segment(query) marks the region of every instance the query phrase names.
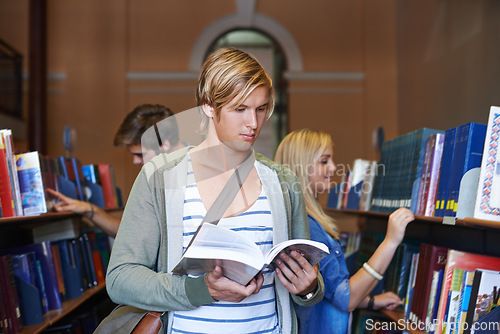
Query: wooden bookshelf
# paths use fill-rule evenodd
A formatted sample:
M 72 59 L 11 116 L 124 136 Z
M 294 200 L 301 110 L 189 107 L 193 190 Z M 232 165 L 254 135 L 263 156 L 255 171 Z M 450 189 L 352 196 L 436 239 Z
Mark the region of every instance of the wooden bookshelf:
M 38 227 L 47 226 L 50 224 L 62 224 L 70 219 L 79 229 L 83 224 L 81 215 L 70 212 L 48 212 L 41 215 L 0 218 L 0 249 L 5 249 L 33 243 L 33 230 Z M 44 314 L 42 323 L 23 327 L 20 333 L 24 334 L 31 333 L 40 333 L 44 330 L 52 326 L 72 313 L 77 314 L 79 307 L 87 301 L 95 297 L 100 301 L 105 300 L 109 298 L 106 293 L 105 284 L 101 284 L 84 291 L 81 297 L 70 299 L 63 301 L 61 309 L 52 310 Z M 118 216 L 122 214 L 123 208 L 107 210 L 112 215 Z
M 83 292 L 82 296 L 80 297 L 67 300 L 62 303 L 62 309 L 52 310 L 43 315 L 44 321 L 43 323 L 26 326 L 23 327 L 21 334 L 26 334 L 30 333 L 33 334 L 40 333 L 44 330 L 50 327 L 63 318 L 68 315 L 90 298 L 105 290 L 105 284 L 101 284 Z
M 431 217 L 416 215 L 415 220 L 407 226 L 405 237 L 417 239 L 427 243 L 441 245 L 451 248 L 456 249 L 500 257 L 500 247 L 498 247 L 498 240 L 500 240 L 500 222 L 468 218 L 461 219 L 436 217 Z M 386 213 L 345 209 L 336 209 L 326 208 L 325 212 L 336 219 L 343 219 L 343 217 L 350 216 L 359 217 L 358 222 L 362 230 L 370 230 L 385 233 L 387 228 L 387 224 L 390 214 Z M 397 324 L 397 329 L 403 329 L 402 327 L 406 326 L 406 331 L 413 334 L 422 334 L 426 332 L 417 327 L 416 323 L 406 323 L 403 310 L 381 310 L 379 311 Z
M 421 330 L 416 329 L 411 323 L 406 323 L 404 313 L 402 310 L 386 310 L 384 309 L 379 311 L 385 315 L 397 324 L 397 329 L 400 330 L 404 330 L 410 333 L 415 334 L 426 334 L 426 332 Z
M 467 227 L 472 228 L 487 229 L 500 230 L 500 222 L 495 221 L 483 220 L 472 218 L 457 219 L 453 218 L 449 219 L 444 219 L 441 217 L 430 217 L 426 216 L 416 215 L 415 217 L 415 221 L 423 222 L 431 224 L 436 224 L 453 225 Z M 337 213 L 369 217 L 389 218 L 390 214 L 388 213 L 384 213 L 368 211 L 364 211 L 344 209 L 331 209 L 329 208 L 324 211 L 330 214 L 337 214 Z

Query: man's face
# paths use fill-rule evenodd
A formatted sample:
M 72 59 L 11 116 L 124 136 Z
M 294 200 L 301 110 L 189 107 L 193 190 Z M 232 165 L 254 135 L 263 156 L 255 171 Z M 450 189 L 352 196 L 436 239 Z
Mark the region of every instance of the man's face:
M 219 119 L 214 119 L 214 125 L 218 139 L 227 146 L 237 151 L 246 151 L 250 149 L 258 137 L 266 118 L 269 101 L 269 93 L 267 87 L 262 86 L 255 89 L 238 108 L 232 109 L 230 106 L 236 102 L 236 98 L 221 109 Z
M 127 149 L 133 156 L 133 162 L 134 164 L 143 165 L 152 159 L 155 155 L 155 154 L 154 150 L 148 150 L 144 152 L 143 153 L 142 146 L 138 144 L 134 144 L 136 145 L 127 145 Z

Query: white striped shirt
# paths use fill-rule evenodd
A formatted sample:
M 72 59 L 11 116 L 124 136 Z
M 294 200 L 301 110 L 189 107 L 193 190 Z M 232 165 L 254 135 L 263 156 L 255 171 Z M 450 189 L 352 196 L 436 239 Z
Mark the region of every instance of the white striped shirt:
M 274 276 L 272 272 L 264 271 L 264 283 L 259 293 L 246 298 L 241 303 L 234 303 L 221 301 L 199 307 L 195 310 L 185 311 L 175 311 L 173 316 L 172 333 L 279 333 L 274 287 Z M 273 232 L 273 225 L 269 204 L 263 188 L 257 200 L 248 210 L 234 217 L 222 218 L 218 225 L 238 232 L 256 243 L 264 253 L 272 248 Z M 186 248 L 207 211 L 202 202 L 195 180 L 191 163 L 189 159 L 188 166 L 188 180 L 185 194 L 183 224 L 183 247 Z

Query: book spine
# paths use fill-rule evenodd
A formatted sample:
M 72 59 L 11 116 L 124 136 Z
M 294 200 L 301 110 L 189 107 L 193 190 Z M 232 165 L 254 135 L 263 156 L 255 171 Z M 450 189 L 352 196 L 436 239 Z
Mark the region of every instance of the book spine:
M 434 215 L 436 196 L 437 189 L 437 185 L 439 181 L 439 170 L 441 165 L 443 148 L 444 140 L 444 134 L 436 134 L 436 139 L 433 154 L 430 165 L 429 178 L 427 196 L 425 200 L 423 214 L 430 217 Z
M 454 147 L 456 139 L 457 128 L 451 128 L 445 131 L 445 137 L 443 146 L 442 163 L 440 168 L 439 177 L 438 188 L 436 196 L 436 203 L 434 216 L 439 217 L 443 217 L 444 213 L 451 170 L 454 152 Z

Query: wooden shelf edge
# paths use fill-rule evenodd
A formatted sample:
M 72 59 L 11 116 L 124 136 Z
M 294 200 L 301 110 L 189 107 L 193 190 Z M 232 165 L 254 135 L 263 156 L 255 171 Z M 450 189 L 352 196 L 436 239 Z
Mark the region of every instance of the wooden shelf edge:
M 493 229 L 498 230 L 500 229 L 500 222 L 496 221 L 488 220 L 484 220 L 472 218 L 465 218 L 461 219 L 455 219 L 455 225 L 473 228 Z M 340 209 L 326 208 L 324 212 L 332 214 L 336 213 L 354 215 L 372 217 L 377 217 L 388 218 L 390 214 L 386 213 L 367 211 L 363 211 L 348 209 Z M 435 224 L 443 224 L 443 217 L 431 217 L 419 215 L 415 215 L 415 220 L 421 222 L 425 222 Z
M 396 326 L 397 330 L 403 330 L 413 334 L 426 334 L 427 332 L 417 329 L 418 328 L 416 324 L 408 322 L 407 323 L 405 319 L 404 312 L 401 310 L 391 310 L 381 309 L 380 312 L 396 323 Z
M 41 333 L 45 329 L 50 327 L 73 311 L 84 302 L 96 294 L 105 289 L 106 284 L 101 284 L 83 292 L 81 297 L 71 299 L 64 301 L 61 309 L 52 310 L 43 315 L 44 321 L 43 323 L 26 326 L 23 327 L 21 334 L 34 334 Z

